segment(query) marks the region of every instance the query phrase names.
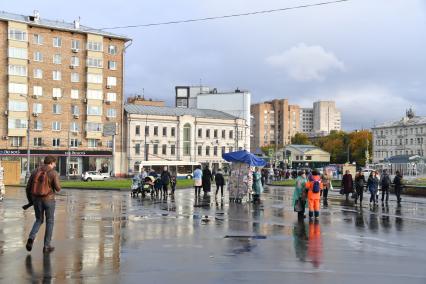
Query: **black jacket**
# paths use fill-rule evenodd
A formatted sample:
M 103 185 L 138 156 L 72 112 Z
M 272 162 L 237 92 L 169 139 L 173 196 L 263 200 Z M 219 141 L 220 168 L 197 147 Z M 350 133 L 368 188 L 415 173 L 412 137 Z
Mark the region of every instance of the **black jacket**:
M 220 185 L 223 186 L 225 182 L 224 178 L 222 174 L 223 173 L 216 173 L 215 177 L 215 181 L 216 185 Z
M 162 184 L 167 185 L 170 183 L 171 177 L 170 173 L 167 171 L 163 171 L 161 174 L 161 180 Z
M 365 177 L 364 175 L 359 175 L 361 176 L 356 176 L 355 181 L 355 185 L 356 189 L 361 190 L 363 190 L 365 186 L 366 182 Z

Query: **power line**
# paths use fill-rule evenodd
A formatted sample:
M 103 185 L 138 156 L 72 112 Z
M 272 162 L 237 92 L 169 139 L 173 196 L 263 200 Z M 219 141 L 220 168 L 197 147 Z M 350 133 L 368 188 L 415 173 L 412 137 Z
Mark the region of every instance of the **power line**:
M 334 1 L 330 1 L 310 4 L 282 8 L 265 10 L 234 14 L 225 15 L 200 18 L 180 20 L 171 21 L 154 23 L 142 24 L 131 25 L 111 27 L 106 27 L 95 30 L 112 30 L 116 29 L 137 28 L 141 27 L 143 28 L 155 26 L 178 24 L 196 22 L 208 21 L 222 19 L 232 18 L 237 17 L 250 16 L 262 14 L 266 14 L 286 11 L 306 8 L 336 4 L 351 1 L 349 0 L 338 0 Z M 91 29 L 85 30 L 87 31 Z

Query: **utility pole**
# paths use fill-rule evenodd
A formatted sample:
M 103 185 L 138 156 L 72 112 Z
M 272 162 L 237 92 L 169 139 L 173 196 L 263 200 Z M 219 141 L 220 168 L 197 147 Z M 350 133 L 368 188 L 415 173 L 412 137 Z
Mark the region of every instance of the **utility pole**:
M 28 95 L 24 96 L 25 95 L 19 95 L 25 98 L 27 103 L 27 111 L 28 115 L 27 122 L 27 162 L 25 179 L 25 183 L 27 183 L 29 179 L 31 174 L 30 171 L 30 123 L 31 123 L 30 119 L 31 115 L 30 108 L 29 99 Z

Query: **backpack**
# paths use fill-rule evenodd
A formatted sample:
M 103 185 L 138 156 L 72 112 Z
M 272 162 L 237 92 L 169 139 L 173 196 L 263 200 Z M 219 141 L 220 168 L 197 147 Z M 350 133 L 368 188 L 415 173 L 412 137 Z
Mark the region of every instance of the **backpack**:
M 389 176 L 386 175 L 383 179 L 382 182 L 382 187 L 389 187 L 390 185 L 390 181 L 391 183 Z
M 320 182 L 318 181 L 314 181 L 313 184 L 312 192 L 315 193 L 319 193 L 320 191 Z
M 38 169 L 34 177 L 32 186 L 31 191 L 32 195 L 35 196 L 40 197 L 44 197 L 50 194 L 52 191 L 49 184 L 48 172 L 44 170 Z

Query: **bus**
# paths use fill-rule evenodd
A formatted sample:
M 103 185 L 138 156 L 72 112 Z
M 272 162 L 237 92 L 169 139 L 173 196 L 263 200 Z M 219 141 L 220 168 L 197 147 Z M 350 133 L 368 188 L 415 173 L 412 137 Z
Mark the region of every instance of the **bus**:
M 149 173 L 150 169 L 155 171 L 159 176 L 163 170 L 166 165 L 171 175 L 175 175 L 177 179 L 193 179 L 193 173 L 196 167 L 202 164 L 194 162 L 176 161 L 141 161 L 139 165 L 139 173 L 143 167 Z

